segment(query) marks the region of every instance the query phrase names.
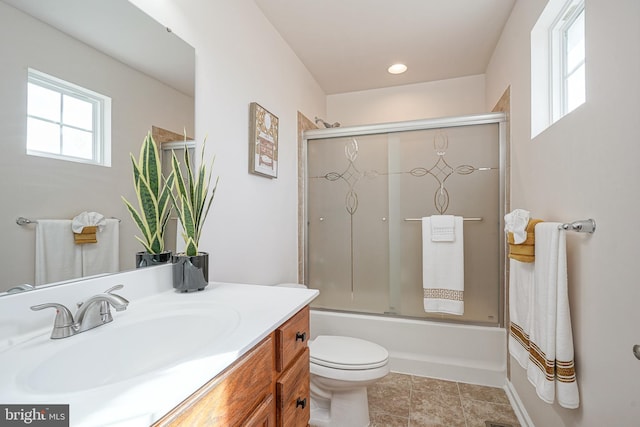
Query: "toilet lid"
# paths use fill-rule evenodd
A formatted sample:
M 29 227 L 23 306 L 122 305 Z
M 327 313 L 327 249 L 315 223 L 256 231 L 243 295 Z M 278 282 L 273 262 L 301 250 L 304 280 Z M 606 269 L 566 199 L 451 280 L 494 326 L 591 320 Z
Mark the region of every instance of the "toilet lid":
M 388 362 L 388 352 L 384 347 L 368 341 L 356 338 L 339 336 L 319 336 L 314 340 L 309 342 L 310 354 L 310 361 L 319 365 L 333 368 L 350 370 L 363 369 L 371 369 L 383 366 Z

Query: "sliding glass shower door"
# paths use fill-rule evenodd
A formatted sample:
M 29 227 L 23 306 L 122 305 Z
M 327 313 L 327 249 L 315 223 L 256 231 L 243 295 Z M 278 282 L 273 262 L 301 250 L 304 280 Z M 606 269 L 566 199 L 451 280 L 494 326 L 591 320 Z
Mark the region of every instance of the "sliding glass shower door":
M 314 307 L 338 310 L 468 322 L 482 324 L 496 324 L 500 323 L 502 234 L 501 221 L 504 205 L 501 162 L 500 126 L 497 121 L 489 124 L 458 125 L 420 130 L 322 138 L 317 135 L 307 140 L 307 186 L 306 215 L 307 219 L 306 284 L 321 291 L 314 303 Z M 421 218 L 438 214 L 458 215 L 466 218 L 464 229 L 465 310 L 463 316 L 426 313 L 423 308 Z

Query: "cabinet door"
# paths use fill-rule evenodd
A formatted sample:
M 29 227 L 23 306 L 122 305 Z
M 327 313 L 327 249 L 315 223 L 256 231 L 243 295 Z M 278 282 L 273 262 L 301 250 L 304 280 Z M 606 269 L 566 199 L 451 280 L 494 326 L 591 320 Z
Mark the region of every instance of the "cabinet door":
M 284 372 L 276 382 L 277 398 L 277 416 L 278 426 L 283 427 L 290 427 L 307 426 L 310 418 L 309 367 L 309 349 L 305 348 L 303 352 L 289 369 Z
M 272 391 L 272 375 L 274 363 L 273 339 L 271 335 L 264 340 L 221 374 L 205 385 L 159 421 L 153 426 L 222 426 L 226 427 L 239 425 Z
M 284 324 L 277 329 L 276 334 L 277 355 L 276 360 L 276 365 L 278 372 L 282 372 L 297 356 L 303 349 L 307 347 L 307 341 L 310 337 L 309 330 L 309 307 L 306 306 Z
M 275 403 L 272 395 L 269 395 L 249 417 L 249 418 L 242 423 L 242 427 L 275 427 L 276 423 L 276 412 Z

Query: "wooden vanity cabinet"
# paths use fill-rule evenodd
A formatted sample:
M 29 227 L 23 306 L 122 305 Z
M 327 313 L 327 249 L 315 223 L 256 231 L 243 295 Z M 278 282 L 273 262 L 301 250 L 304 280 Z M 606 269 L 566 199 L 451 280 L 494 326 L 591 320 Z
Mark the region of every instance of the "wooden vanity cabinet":
M 239 426 L 245 418 L 252 417 L 255 409 L 261 409 L 264 402 L 271 400 L 271 408 L 270 412 L 274 413 L 273 399 L 272 372 L 274 364 L 274 340 L 271 334 L 228 368 L 206 384 L 157 422 L 153 426 Z M 271 426 L 276 424 L 266 424 Z
M 310 418 L 309 350 L 307 344 L 309 336 L 309 310 L 308 305 L 276 330 L 276 368 L 277 374 L 276 381 L 277 427 L 290 427 L 307 426 Z
M 308 306 L 300 311 L 220 374 L 206 384 L 152 426 L 154 427 L 183 426 L 200 426 L 295 427 L 308 425 L 310 414 L 309 375 L 309 351 L 307 345 L 309 334 L 309 310 Z

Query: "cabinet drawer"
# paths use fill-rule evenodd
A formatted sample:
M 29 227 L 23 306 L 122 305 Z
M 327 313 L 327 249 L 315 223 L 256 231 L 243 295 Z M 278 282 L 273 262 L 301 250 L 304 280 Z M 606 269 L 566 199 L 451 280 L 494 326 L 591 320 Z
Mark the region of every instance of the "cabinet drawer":
M 307 347 L 307 341 L 310 337 L 309 330 L 309 307 L 306 306 L 285 323 L 276 330 L 276 343 L 277 347 L 276 366 L 278 372 L 282 372 L 298 355 L 301 351 Z
M 205 385 L 159 421 L 153 426 L 236 426 L 271 393 L 274 356 L 272 335 L 270 335 L 237 362 Z
M 294 427 L 303 426 L 307 426 L 310 418 L 309 352 L 309 348 L 305 348 L 303 352 L 297 359 L 292 366 L 285 371 L 276 382 L 277 408 L 277 418 L 278 426 Z

